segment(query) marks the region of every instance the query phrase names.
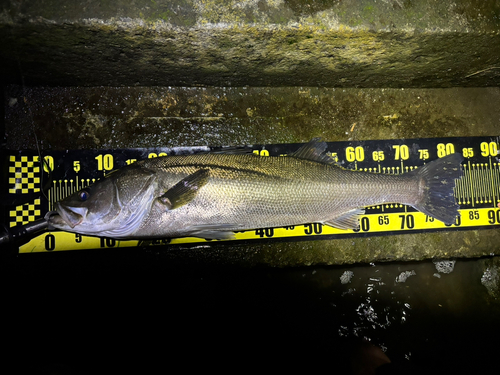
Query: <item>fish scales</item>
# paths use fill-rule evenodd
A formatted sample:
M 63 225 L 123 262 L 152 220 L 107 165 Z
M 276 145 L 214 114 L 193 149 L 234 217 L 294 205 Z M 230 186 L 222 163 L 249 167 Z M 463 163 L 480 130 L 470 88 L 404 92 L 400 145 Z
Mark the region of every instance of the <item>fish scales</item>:
M 417 185 L 403 175 L 399 176 L 358 173 L 332 166 L 289 157 L 258 157 L 251 155 L 207 155 L 186 156 L 181 159 L 172 158 L 150 159 L 142 163 L 145 168 L 159 169 L 157 195 L 161 195 L 163 187 L 169 187 L 201 168 L 209 170 L 210 179 L 190 204 L 168 213 L 160 210 L 153 210 L 141 227 L 138 234 L 148 236 L 162 235 L 162 225 L 151 225 L 151 223 L 174 221 L 179 232 L 186 227 L 196 225 L 201 221 L 208 224 L 235 224 L 227 230 L 238 230 L 256 228 L 263 226 L 284 226 L 312 222 L 324 222 L 354 208 L 383 203 L 394 200 L 409 203 L 417 191 Z

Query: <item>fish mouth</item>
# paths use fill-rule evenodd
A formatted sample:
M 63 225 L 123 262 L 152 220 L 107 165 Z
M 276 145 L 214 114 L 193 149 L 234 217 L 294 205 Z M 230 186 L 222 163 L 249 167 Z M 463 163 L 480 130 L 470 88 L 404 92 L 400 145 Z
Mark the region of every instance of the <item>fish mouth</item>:
M 63 206 L 58 202 L 56 202 L 56 211 L 60 216 L 55 216 L 51 217 L 52 224 L 61 224 L 61 220 L 72 228 L 82 223 L 87 213 L 88 209 L 84 207 L 75 207 Z

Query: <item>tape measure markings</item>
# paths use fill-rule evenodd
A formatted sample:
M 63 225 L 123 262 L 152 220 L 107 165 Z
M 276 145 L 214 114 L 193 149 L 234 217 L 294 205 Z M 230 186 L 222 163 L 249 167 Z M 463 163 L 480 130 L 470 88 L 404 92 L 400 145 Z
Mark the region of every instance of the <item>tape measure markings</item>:
M 400 233 L 416 231 L 489 227 L 500 225 L 500 215 L 497 205 L 500 201 L 500 164 L 498 160 L 498 138 L 493 142 L 491 137 L 457 138 L 348 142 L 328 143 L 329 154 L 345 167 L 361 171 L 391 174 L 400 174 L 409 172 L 436 158 L 461 150 L 466 161 L 462 165 L 463 177 L 456 183 L 454 194 L 460 209 L 461 216 L 454 225 L 449 226 L 407 206 L 397 203 L 366 207 L 366 214 L 360 217 L 360 231 L 342 230 L 317 223 L 282 228 L 263 228 L 235 233 L 236 240 L 244 241 L 273 238 L 287 238 L 291 240 L 315 236 L 322 238 L 388 233 Z M 128 150 L 83 150 L 63 153 L 54 152 L 44 157 L 53 170 L 54 180 L 48 193 L 49 201 L 44 203 L 49 210 L 53 210 L 55 202 L 91 184 L 114 168 L 119 168 L 140 159 L 183 153 L 183 149 L 132 149 Z M 137 246 L 138 241 L 119 241 L 85 236 L 62 232 L 50 232 L 36 238 L 29 244 L 22 247 L 20 251 L 47 251 L 92 248 Z M 22 163 L 10 168 L 9 185 L 13 181 L 19 182 L 13 174 L 21 172 L 25 178 L 35 178 L 38 157 L 27 155 L 9 159 Z M 295 150 L 298 145 L 266 145 L 252 150 L 256 154 L 264 157 L 270 155 L 283 156 Z M 152 244 L 193 244 L 210 242 L 203 239 L 189 238 L 153 240 Z M 16 209 L 11 222 L 22 223 L 17 218 L 24 211 Z M 28 215 L 30 221 L 35 220 L 32 215 Z
M 360 228 L 357 232 L 366 233 L 420 231 L 424 228 L 428 230 L 463 226 L 472 228 L 500 224 L 500 209 L 479 208 L 481 209 L 460 209 L 461 215 L 454 224 L 448 226 L 441 222 L 418 211 L 407 213 L 373 214 L 363 215 L 360 220 Z M 139 245 L 141 241 L 135 240 L 120 241 L 114 239 L 93 237 L 65 232 L 49 232 L 40 236 L 21 248 L 21 252 L 50 251 L 78 250 L 104 248 L 135 247 Z M 335 228 L 319 223 L 310 223 L 290 227 L 262 228 L 245 231 L 235 232 L 235 240 L 248 240 L 308 237 L 327 237 L 347 235 L 352 235 L 353 231 Z M 183 237 L 185 238 L 160 239 L 149 241 L 153 245 L 186 245 L 213 242 L 224 242 L 229 240 L 209 240 L 193 237 Z

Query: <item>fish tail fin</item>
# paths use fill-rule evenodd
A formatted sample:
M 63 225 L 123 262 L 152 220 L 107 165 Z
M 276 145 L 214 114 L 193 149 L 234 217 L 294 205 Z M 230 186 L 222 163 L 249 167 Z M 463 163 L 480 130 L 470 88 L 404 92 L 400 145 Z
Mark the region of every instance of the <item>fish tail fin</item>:
M 454 153 L 442 158 L 435 160 L 412 172 L 417 176 L 421 193 L 417 202 L 412 206 L 420 211 L 441 221 L 449 225 L 453 224 L 456 218 L 459 214 L 458 210 L 459 206 L 456 202 L 454 195 L 455 179 L 461 178 L 462 172 L 460 165 L 463 159 L 462 155 L 458 153 Z

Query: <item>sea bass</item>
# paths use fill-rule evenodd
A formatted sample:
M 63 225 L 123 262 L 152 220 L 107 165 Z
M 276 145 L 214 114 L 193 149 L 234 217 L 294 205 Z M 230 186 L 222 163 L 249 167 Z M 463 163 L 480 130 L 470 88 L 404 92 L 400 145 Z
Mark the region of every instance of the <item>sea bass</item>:
M 359 216 L 364 213 L 363 207 L 393 203 L 408 205 L 447 224 L 452 224 L 459 213 L 453 192 L 455 180 L 460 177 L 462 156 L 456 153 L 433 161 L 410 172 L 398 175 L 379 174 L 349 170 L 339 167 L 325 152 L 327 143 L 314 139 L 289 156 L 281 157 L 262 157 L 251 154 L 196 154 L 184 156 L 169 156 L 143 160 L 117 170 L 90 186 L 56 203 L 57 214 L 50 217 L 50 225 L 62 230 L 84 234 L 122 239 L 145 239 L 192 236 L 210 239 L 233 238 L 233 231 L 259 228 L 297 225 L 316 222 L 343 229 L 355 229 L 359 227 Z

